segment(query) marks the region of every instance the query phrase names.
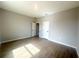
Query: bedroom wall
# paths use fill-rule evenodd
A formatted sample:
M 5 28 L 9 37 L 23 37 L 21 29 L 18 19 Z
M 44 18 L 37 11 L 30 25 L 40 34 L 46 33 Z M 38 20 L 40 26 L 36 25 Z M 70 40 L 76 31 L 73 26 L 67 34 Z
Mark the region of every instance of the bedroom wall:
M 77 43 L 78 41 L 77 47 L 78 45 L 77 51 L 78 49 L 78 56 L 79 54 L 79 7 L 78 10 L 78 40 Z
M 3 23 L 2 26 L 3 24 L 3 29 L 2 33 L 3 31 L 2 35 L 3 37 L 2 42 L 10 41 L 18 39 L 31 37 L 31 32 L 32 34 L 31 30 L 32 26 L 31 28 L 32 24 L 33 18 L 31 18 L 27 16 L 22 15 L 12 12 L 1 9 L 0 11 L 3 13 L 1 15 L 2 19 L 1 19 Z
M 0 12 L 0 45 L 1 43 L 1 10 Z
M 49 34 L 50 32 L 49 36 L 50 36 L 49 40 L 50 40 L 64 44 L 74 47 L 76 46 L 77 40 L 77 11 L 76 13 L 77 9 L 78 8 L 75 8 L 65 11 L 57 13 L 53 15 L 52 16 L 50 20 L 50 30 Z
M 49 20 L 50 24 L 49 31 L 49 39 L 48 40 L 56 42 L 62 44 L 66 45 L 77 48 L 77 40 L 78 42 L 77 37 L 77 12 L 78 14 L 77 9 L 79 8 L 74 8 L 69 10 L 68 10 L 56 13 L 52 15 L 41 18 L 39 19 L 42 20 Z M 41 32 L 40 37 L 41 37 L 42 33 Z M 39 24 L 42 25 L 41 23 Z M 41 26 L 40 29 L 42 28 Z M 38 21 L 40 22 L 42 21 Z M 41 29 L 40 33 L 41 31 L 42 31 Z

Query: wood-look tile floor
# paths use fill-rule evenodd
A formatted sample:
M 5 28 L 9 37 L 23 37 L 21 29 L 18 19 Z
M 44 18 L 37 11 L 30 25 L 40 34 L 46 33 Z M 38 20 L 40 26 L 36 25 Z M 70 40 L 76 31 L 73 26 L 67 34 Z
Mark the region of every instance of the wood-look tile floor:
M 47 40 L 42 38 L 34 37 L 33 38 L 23 39 L 10 42 L 2 44 L 1 43 L 0 51 L 1 49 L 0 53 L 0 57 L 3 58 L 18 58 L 23 57 L 28 58 L 26 57 L 31 58 L 73 58 L 74 56 L 74 58 L 78 57 L 77 54 L 76 50 L 73 48 L 66 46 L 53 42 Z

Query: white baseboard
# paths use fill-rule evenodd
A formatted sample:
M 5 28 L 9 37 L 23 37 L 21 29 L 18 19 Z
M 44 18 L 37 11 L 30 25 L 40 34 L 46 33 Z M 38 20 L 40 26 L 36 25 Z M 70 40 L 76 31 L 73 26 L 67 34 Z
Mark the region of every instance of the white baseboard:
M 60 44 L 71 47 L 76 49 L 78 48 L 72 45 L 69 45 L 64 43 L 53 40 L 51 40 L 47 39 L 47 40 Z M 41 36 L 40 38 L 42 38 Z
M 48 40 L 59 44 L 60 44 L 71 47 L 76 49 L 78 56 L 79 56 L 78 50 L 77 47 L 70 45 L 59 42 L 52 40 Z
M 20 40 L 26 38 L 32 38 L 30 37 L 21 37 L 23 38 L 14 39 L 3 41 L 2 40 L 1 44 L 4 43 L 13 41 L 18 40 Z
M 76 49 L 78 48 L 72 45 L 69 45 L 64 43 L 52 40 L 48 40 L 54 42 L 55 42 L 59 44 L 60 44 L 71 47 Z

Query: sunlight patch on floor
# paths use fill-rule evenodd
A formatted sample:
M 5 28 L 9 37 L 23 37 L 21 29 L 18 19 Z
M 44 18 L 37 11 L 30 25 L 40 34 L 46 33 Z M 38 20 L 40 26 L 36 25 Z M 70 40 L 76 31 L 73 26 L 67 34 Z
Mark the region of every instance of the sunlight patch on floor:
M 23 47 L 19 47 L 21 48 L 18 48 L 14 50 L 13 49 L 13 54 L 15 58 L 21 58 L 28 57 L 26 58 L 31 57 L 33 56 Z
M 32 44 L 28 44 L 27 46 L 26 44 L 27 49 L 34 55 L 38 53 L 40 50 L 41 49 L 39 49 L 33 45 Z
M 40 49 L 39 49 L 33 45 L 32 44 L 28 44 L 26 45 L 13 50 L 12 53 L 13 51 L 14 58 L 29 58 L 38 53 L 39 51 L 40 53 Z

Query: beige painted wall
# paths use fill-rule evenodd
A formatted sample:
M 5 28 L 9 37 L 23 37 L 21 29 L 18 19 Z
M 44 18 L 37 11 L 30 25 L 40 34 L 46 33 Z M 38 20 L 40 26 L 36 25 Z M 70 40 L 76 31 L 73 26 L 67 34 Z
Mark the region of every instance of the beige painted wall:
M 73 9 L 61 12 L 57 13 L 51 16 L 53 17 L 50 18 L 53 18 L 49 21 L 51 22 L 50 25 L 50 36 L 49 34 L 50 38 L 48 39 L 52 40 L 53 38 L 53 42 L 54 41 L 66 44 L 72 46 L 74 46 L 75 48 L 77 41 L 77 11 L 76 13 L 77 9 L 76 7 L 75 9 Z
M 22 15 L 12 12 L 3 10 L 1 9 L 0 11 L 2 12 L 1 16 L 3 21 L 2 20 L 3 24 L 2 23 L 3 27 L 3 34 L 2 32 L 3 36 L 3 41 L 2 39 L 3 43 L 5 41 L 9 41 L 12 40 L 10 41 L 18 39 L 31 37 L 31 30 L 32 26 L 31 28 L 32 24 L 31 26 L 33 19 L 32 18 Z
M 60 43 L 60 44 L 64 44 L 70 46 L 78 48 L 77 43 L 78 39 L 77 41 L 77 12 L 78 14 L 77 9 L 79 8 L 75 8 L 68 10 L 57 13 L 54 14 L 50 16 L 45 16 L 47 17 L 40 18 L 40 20 L 44 20 L 45 22 L 45 20 L 49 20 L 50 24 L 49 31 L 49 40 Z M 41 32 L 40 36 L 40 38 L 42 34 Z M 43 30 L 39 31 L 42 32 L 42 31 Z M 41 23 L 39 24 L 42 25 Z M 42 28 L 41 26 L 40 29 Z M 38 21 L 40 22 L 42 21 Z M 77 49 L 77 51 L 78 51 L 78 50 Z
M 78 10 L 78 42 L 77 40 L 78 44 L 77 43 L 78 49 L 77 47 L 78 50 L 78 55 L 79 53 L 79 7 Z
M 0 45 L 1 43 L 1 10 L 0 12 Z

